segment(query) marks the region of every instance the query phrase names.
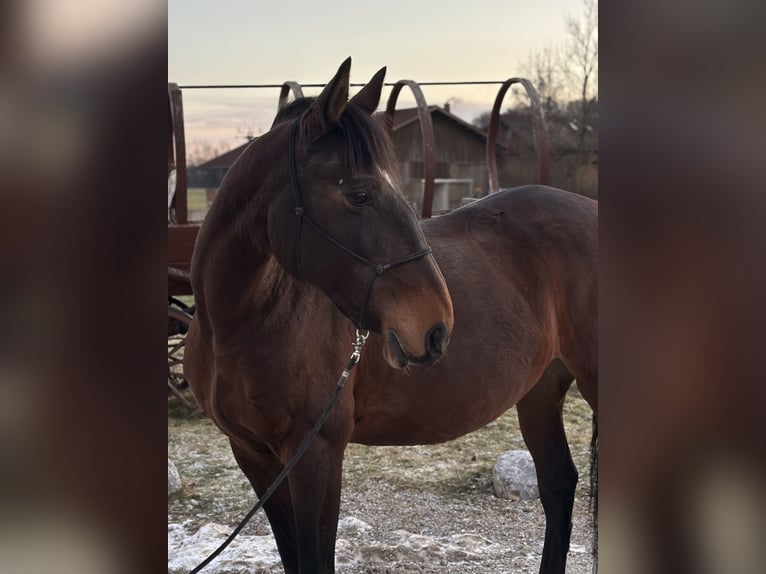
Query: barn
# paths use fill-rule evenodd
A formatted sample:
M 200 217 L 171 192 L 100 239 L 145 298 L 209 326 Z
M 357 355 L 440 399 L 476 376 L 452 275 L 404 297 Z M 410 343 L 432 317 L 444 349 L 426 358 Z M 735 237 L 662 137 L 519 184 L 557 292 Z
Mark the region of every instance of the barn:
M 488 188 L 488 178 L 486 162 L 486 134 L 477 128 L 451 113 L 448 104 L 443 107 L 433 105 L 428 107 L 434 132 L 436 169 L 433 212 L 438 213 L 459 207 L 462 197 L 476 197 L 486 195 Z M 393 137 L 403 192 L 419 214 L 421 210 L 424 178 L 423 145 L 416 108 L 396 110 L 394 117 Z

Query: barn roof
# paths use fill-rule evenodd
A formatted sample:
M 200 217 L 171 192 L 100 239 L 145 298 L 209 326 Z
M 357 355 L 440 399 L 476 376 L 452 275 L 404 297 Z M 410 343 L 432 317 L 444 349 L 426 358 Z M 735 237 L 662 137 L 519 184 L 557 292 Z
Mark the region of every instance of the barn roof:
M 434 115 L 440 115 L 457 124 L 472 134 L 486 141 L 487 135 L 475 126 L 467 122 L 443 108 L 436 105 L 431 105 L 427 107 L 433 119 Z M 406 108 L 404 109 L 396 110 L 394 114 L 394 131 L 412 123 L 418 121 L 418 108 Z
M 221 168 L 228 169 L 247 147 L 252 142 L 248 141 L 248 142 L 224 153 L 196 167 L 199 169 L 216 169 Z
M 248 142 L 211 159 L 195 168 L 205 170 L 208 169 L 228 169 L 247 147 L 252 142 Z M 428 108 L 433 120 L 434 116 L 439 115 L 455 123 L 461 127 L 474 137 L 480 138 L 484 142 L 486 142 L 487 135 L 481 130 L 444 109 L 436 105 L 430 105 Z M 411 108 L 397 109 L 394 114 L 394 123 L 393 128 L 394 132 L 413 123 L 418 121 L 417 108 Z M 501 143 L 498 147 L 503 147 Z

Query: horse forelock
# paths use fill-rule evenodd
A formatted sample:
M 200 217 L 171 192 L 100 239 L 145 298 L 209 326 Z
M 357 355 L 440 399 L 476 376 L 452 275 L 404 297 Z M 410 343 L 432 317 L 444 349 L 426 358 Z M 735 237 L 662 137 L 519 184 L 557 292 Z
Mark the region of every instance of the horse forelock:
M 344 157 L 345 168 L 350 174 L 354 175 L 366 170 L 380 173 L 391 183 L 398 172 L 392 143 L 381 123 L 351 101 L 347 106 L 340 120 L 340 126 L 343 135 L 345 152 Z
M 381 122 L 378 118 L 371 116 L 351 100 L 345 108 L 336 128 L 341 138 L 343 148 L 342 157 L 344 168 L 349 175 L 353 175 L 369 171 L 381 174 L 391 186 L 398 189 L 398 170 L 392 143 Z M 312 131 L 312 123 L 321 121 L 309 111 L 316 97 L 304 97 L 295 100 L 280 110 L 275 118 L 272 128 L 287 121 L 295 121 L 306 113 L 304 130 Z M 302 146 L 303 153 L 311 142 L 304 139 Z

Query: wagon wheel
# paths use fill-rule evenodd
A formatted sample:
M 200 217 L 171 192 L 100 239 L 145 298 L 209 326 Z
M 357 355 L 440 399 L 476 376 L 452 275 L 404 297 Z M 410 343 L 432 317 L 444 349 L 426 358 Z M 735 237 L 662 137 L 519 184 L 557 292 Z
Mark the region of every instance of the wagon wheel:
M 192 319 L 193 309 L 173 298 L 169 298 L 168 313 L 168 394 L 174 396 L 190 411 L 198 410 L 196 404 L 185 397 L 182 389 L 189 387 L 182 373 L 182 366 L 185 337 Z

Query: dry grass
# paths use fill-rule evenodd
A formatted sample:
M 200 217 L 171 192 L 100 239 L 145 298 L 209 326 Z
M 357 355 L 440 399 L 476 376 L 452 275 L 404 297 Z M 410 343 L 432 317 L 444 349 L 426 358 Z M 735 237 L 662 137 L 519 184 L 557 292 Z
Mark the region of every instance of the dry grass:
M 188 188 L 187 193 L 187 209 L 190 211 L 206 211 L 208 207 L 207 204 L 206 188 Z
M 515 407 L 485 427 L 455 440 L 437 445 L 397 447 L 393 446 L 385 447 L 352 444 L 347 447 L 344 468 L 345 480 L 365 479 L 375 477 L 389 481 L 398 488 L 441 493 L 445 495 L 456 496 L 469 492 L 491 488 L 492 470 L 498 456 L 506 450 L 526 449 L 519 427 Z M 571 452 L 581 477 L 579 487 L 583 496 L 587 495 L 587 488 L 589 473 L 589 454 L 591 435 L 591 410 L 573 384 L 565 404 L 564 420 Z
M 539 569 L 545 521 L 539 500 L 513 502 L 496 498 L 492 492 L 492 470 L 497 456 L 506 450 L 524 447 L 513 408 L 497 420 L 474 433 L 441 445 L 398 447 L 348 446 L 344 466 L 341 517 L 354 517 L 368 524 L 372 529 L 355 533 L 342 532 L 341 557 L 355 556 L 356 562 L 342 566 L 343 574 L 493 574 L 499 572 L 536 573 Z M 183 492 L 168 499 L 168 524 L 182 529 L 184 538 L 211 524 L 224 525 L 223 532 L 234 527 L 256 499 L 247 479 L 236 465 L 226 438 L 203 414 L 190 415 L 169 401 L 168 435 L 168 457 L 176 464 L 183 483 Z M 571 450 L 581 477 L 575 502 L 571 548 L 566 571 L 576 574 L 591 572 L 590 544 L 592 539 L 587 492 L 591 418 L 589 407 L 573 387 L 564 410 Z M 402 531 L 443 540 L 452 536 L 480 537 L 493 542 L 493 550 L 469 561 L 438 562 L 403 551 L 397 541 Z M 259 511 L 247 527 L 246 535 L 271 537 L 266 515 Z M 216 571 L 228 574 L 243 571 L 239 566 L 224 566 Z M 283 571 L 277 566 L 259 571 L 270 574 Z M 236 552 L 229 553 L 230 560 L 240 560 Z
M 518 426 L 517 411 L 513 408 L 485 427 L 458 439 L 443 444 L 422 446 L 371 446 L 350 444 L 346 450 L 344 465 L 344 483 L 350 483 L 372 479 L 386 481 L 398 490 L 435 493 L 446 496 L 461 496 L 468 493 L 491 490 L 492 472 L 497 457 L 506 450 L 526 448 Z M 176 451 L 183 477 L 186 455 L 182 451 L 189 449 L 196 453 L 191 465 L 206 457 L 224 464 L 198 474 L 192 467 L 190 475 L 203 479 L 214 478 L 210 473 L 220 476 L 223 467 L 233 467 L 228 455 L 228 442 L 218 429 L 202 414 L 191 414 L 174 399 L 169 401 L 169 456 L 173 459 L 172 451 Z M 565 403 L 564 420 L 571 452 L 581 478 L 578 484 L 578 497 L 588 497 L 589 453 L 591 434 L 591 410 L 573 384 Z M 193 483 L 186 493 L 194 497 L 201 483 Z M 243 476 L 242 481 L 243 488 L 249 488 Z

